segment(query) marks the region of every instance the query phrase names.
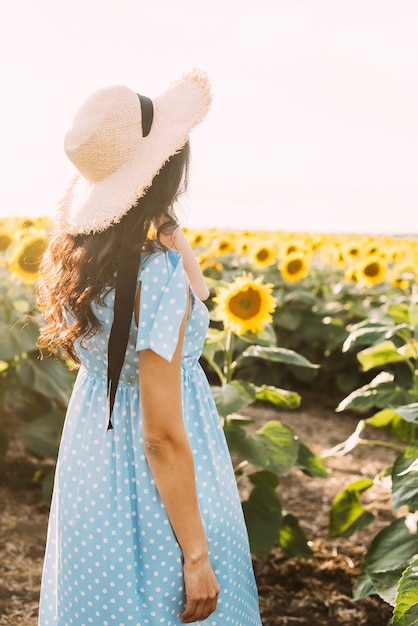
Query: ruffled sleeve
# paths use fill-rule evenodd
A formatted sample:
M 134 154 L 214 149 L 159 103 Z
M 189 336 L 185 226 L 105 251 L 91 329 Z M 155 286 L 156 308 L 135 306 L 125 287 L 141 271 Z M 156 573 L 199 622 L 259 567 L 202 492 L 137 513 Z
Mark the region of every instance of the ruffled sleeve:
M 151 254 L 145 262 L 140 272 L 139 278 L 141 287 L 138 328 L 136 351 L 151 349 L 165 359 L 171 362 L 178 343 L 180 326 L 186 312 L 187 304 L 187 290 L 186 281 L 181 254 L 173 250 L 165 252 Z

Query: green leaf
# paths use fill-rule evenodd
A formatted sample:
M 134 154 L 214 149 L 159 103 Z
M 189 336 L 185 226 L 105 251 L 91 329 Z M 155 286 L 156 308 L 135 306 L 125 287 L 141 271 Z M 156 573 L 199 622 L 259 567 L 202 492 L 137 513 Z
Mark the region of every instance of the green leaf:
M 393 409 L 395 413 L 399 415 L 406 421 L 414 423 L 414 424 L 418 424 L 418 401 L 404 406 L 397 407 Z
M 378 533 L 373 539 L 361 565 L 362 571 L 372 580 L 377 592 L 380 593 L 378 576 L 383 574 L 393 572 L 396 574 L 403 571 L 418 552 L 418 537 L 417 532 L 411 529 L 406 517 L 402 517 L 395 520 Z M 356 590 L 355 599 L 361 597 Z M 387 581 L 383 581 L 381 588 L 385 586 Z
M 230 450 L 242 459 L 246 460 L 253 465 L 267 469 L 279 475 L 286 475 L 294 465 L 297 458 L 299 443 L 297 438 L 292 430 L 278 421 L 269 421 L 260 429 L 256 433 L 252 434 L 227 420 L 224 426 L 225 433 Z
M 417 340 L 418 338 L 418 304 L 415 304 L 410 306 L 409 311 L 409 316 L 410 322 L 413 327 L 414 331 L 414 335 Z
M 306 445 L 299 441 L 298 455 L 296 463 L 296 467 L 311 477 L 324 478 L 328 477 L 328 472 L 323 463 L 320 457 L 314 454 Z
M 23 442 L 24 446 L 38 456 L 45 458 L 50 458 L 55 459 L 57 455 L 65 415 L 65 411 L 54 411 L 46 415 L 38 418 L 22 426 L 18 433 L 18 437 Z
M 380 372 L 371 382 L 355 390 L 340 402 L 336 410 L 338 412 L 349 409 L 364 413 L 375 407 L 385 408 L 389 406 L 399 406 L 416 401 L 416 394 L 408 390 L 403 389 L 398 386 L 394 380 L 394 376 L 387 372 Z
M 39 329 L 36 323 L 32 321 L 25 323 L 17 323 L 12 326 L 0 320 L 0 352 L 2 360 L 7 361 L 12 361 L 15 357 L 25 353 L 32 352 L 37 350 L 36 344 L 39 334 Z
M 255 333 L 249 333 L 240 336 L 240 339 L 244 341 L 252 344 L 256 343 L 265 346 L 270 346 L 276 344 L 276 336 L 273 324 L 267 324 L 263 330 L 258 331 Z
M 396 459 L 393 465 L 392 472 L 392 506 L 394 511 L 404 505 L 408 506 L 411 511 L 418 510 L 418 471 L 411 471 L 411 465 L 418 460 L 418 445 L 411 445 L 402 452 Z
M 274 317 L 275 321 L 279 327 L 292 331 L 294 331 L 299 327 L 301 323 L 302 317 L 301 312 L 293 310 L 289 311 L 285 309 L 280 309 Z
M 16 372 L 22 384 L 27 387 L 35 389 L 38 393 L 55 400 L 67 406 L 71 391 L 71 379 L 69 370 L 63 361 L 52 357 L 37 360 L 29 358 L 19 360 L 16 365 Z
M 277 540 L 282 519 L 282 514 L 280 501 L 276 492 L 273 488 L 265 484 L 261 484 L 254 487 L 248 500 L 243 501 L 242 505 L 249 537 L 250 547 L 252 553 L 262 558 L 267 558 L 272 548 Z
M 418 471 L 418 458 L 414 460 L 410 466 L 409 466 L 398 475 L 402 476 L 405 475 L 408 473 Z
M 388 307 L 388 312 L 390 316 L 396 324 L 402 324 L 400 323 L 410 324 L 411 321 L 410 310 L 411 307 L 405 302 L 397 302 L 395 303 L 390 303 Z
M 331 537 L 342 536 L 349 536 L 365 527 L 374 519 L 373 515 L 364 508 L 360 502 L 360 494 L 371 487 L 374 482 L 368 478 L 363 478 L 350 484 L 348 487 L 338 493 L 332 504 L 330 512 L 330 518 L 329 533 Z
M 380 428 L 392 435 L 402 442 L 412 442 L 415 438 L 415 426 L 411 423 L 406 421 L 396 412 L 392 409 L 383 409 L 370 417 L 366 419 L 366 423 L 376 428 Z
M 369 323 L 366 327 L 358 327 L 351 331 L 344 343 L 342 348 L 343 352 L 347 352 L 350 348 L 357 347 L 361 345 L 374 345 L 390 338 L 396 335 L 401 331 L 410 330 L 408 325 L 404 324 L 396 326 L 379 323 L 373 324 Z
M 226 418 L 226 417 L 241 410 L 252 403 L 256 397 L 256 388 L 253 384 L 243 381 L 232 381 L 231 383 L 221 386 L 215 386 L 211 387 L 213 396 L 216 404 L 219 415 Z
M 398 584 L 403 572 L 403 568 L 397 568 L 399 569 L 379 572 L 370 572 L 368 574 L 376 592 L 384 601 L 394 607 Z
M 394 410 L 389 408 L 387 409 L 383 409 L 379 411 L 369 418 L 366 419 L 365 422 L 370 425 L 377 428 L 384 428 L 390 425 L 394 418 L 398 417 L 397 416 Z
M 207 361 L 211 363 L 214 359 L 216 354 L 221 351 L 225 350 L 226 331 L 220 331 L 214 328 L 210 328 L 204 344 L 202 355 Z
M 292 350 L 278 347 L 268 347 L 253 345 L 247 348 L 242 354 L 242 360 L 250 358 L 261 358 L 269 361 L 287 363 L 285 364 L 296 366 L 312 368 L 319 368 L 319 365 L 311 363 L 310 361 L 303 356 Z
M 303 289 L 297 288 L 297 286 L 293 286 L 291 291 L 287 294 L 284 300 L 284 303 L 288 304 L 290 303 L 303 305 L 305 308 L 309 309 L 317 305 L 318 305 L 318 298 L 310 291 Z
M 252 417 L 245 416 L 238 414 L 233 414 L 229 416 L 228 417 L 228 423 L 236 424 L 240 426 L 245 426 L 249 425 L 254 424 L 254 419 L 250 418 Z
M 353 596 L 355 600 L 357 600 L 371 595 L 378 594 L 371 579 L 365 571 L 361 571 L 357 578 L 356 584 Z
M 269 486 L 274 489 L 277 488 L 279 484 L 279 480 L 276 474 L 267 470 L 261 470 L 247 475 L 249 479 L 253 485 L 258 485 L 265 484 Z
M 357 389 L 352 392 L 338 404 L 336 411 L 339 412 L 349 409 L 353 409 L 361 412 L 365 412 L 374 406 L 378 406 L 376 403 L 376 397 L 380 389 L 388 389 L 389 393 L 395 388 L 394 377 L 393 375 L 386 372 L 380 372 L 371 382 Z
M 45 502 L 49 507 L 51 501 L 53 489 L 54 479 L 55 473 L 55 469 L 48 471 L 45 475 L 42 480 L 42 495 Z
M 283 408 L 294 409 L 300 407 L 301 397 L 297 392 L 281 389 L 273 386 L 263 385 L 257 388 L 256 393 L 256 399 L 260 401 L 266 401 L 276 406 Z
M 418 623 L 418 600 L 417 596 L 418 582 L 418 556 L 416 556 L 404 571 L 399 582 L 393 615 L 393 626 L 416 626 Z
M 387 340 L 358 352 L 357 357 L 362 367 L 365 372 L 375 367 L 405 360 L 405 356 L 399 353 L 398 349 L 392 341 Z
M 279 534 L 279 544 L 282 551 L 289 558 L 295 557 L 308 558 L 313 558 L 313 553 L 307 542 L 307 538 L 300 526 L 297 518 L 290 514 L 286 514 L 283 518 Z

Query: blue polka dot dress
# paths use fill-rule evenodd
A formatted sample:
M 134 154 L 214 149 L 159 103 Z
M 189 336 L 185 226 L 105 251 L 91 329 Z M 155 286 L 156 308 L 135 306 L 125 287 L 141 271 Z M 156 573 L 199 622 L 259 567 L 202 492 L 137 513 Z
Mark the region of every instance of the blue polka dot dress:
M 67 412 L 56 469 L 40 595 L 39 626 L 158 626 L 181 626 L 179 615 L 185 608 L 182 555 L 144 453 L 141 426 L 141 409 L 138 386 L 138 372 L 141 350 L 149 348 L 170 361 L 177 344 L 180 324 L 186 312 L 186 284 L 181 254 L 171 251 L 148 254 L 137 276 L 141 286 L 139 326 L 132 320 L 130 337 L 116 397 L 111 430 L 106 429 L 107 348 L 113 313 L 114 291 L 106 295 L 104 305 L 97 305 L 94 310 L 102 324 L 102 331 L 77 350 L 82 361 Z M 184 419 L 194 457 L 199 504 L 208 542 L 211 561 L 221 588 L 216 611 L 201 624 L 205 626 L 261 626 L 257 594 L 245 525 L 229 453 L 206 377 L 198 361 L 208 328 L 208 309 L 192 294 L 192 307 L 185 334 L 182 362 L 182 390 Z

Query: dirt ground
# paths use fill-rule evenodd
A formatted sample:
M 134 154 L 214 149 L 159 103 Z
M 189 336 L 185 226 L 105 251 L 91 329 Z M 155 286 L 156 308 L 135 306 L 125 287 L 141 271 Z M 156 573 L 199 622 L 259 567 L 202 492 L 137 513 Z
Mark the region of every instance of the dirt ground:
M 366 494 L 365 503 L 373 504 L 376 519 L 372 525 L 349 539 L 328 537 L 328 511 L 333 498 L 339 490 L 354 480 L 366 476 L 373 477 L 376 473 L 389 465 L 394 455 L 385 447 L 358 446 L 352 453 L 327 460 L 326 464 L 331 473 L 327 479 L 312 479 L 295 470 L 281 480 L 280 495 L 284 511 L 296 516 L 310 541 L 314 555 L 313 559 L 285 558 L 279 549 L 274 549 L 266 561 L 254 557 L 254 567 L 259 590 L 263 626 L 388 626 L 392 609 L 375 595 L 355 602 L 352 595 L 361 560 L 373 535 L 391 520 L 390 504 L 383 489 L 375 487 Z M 0 626 L 36 626 L 39 588 L 44 549 L 48 511 L 42 500 L 39 484 L 36 480 L 36 472 L 43 467 L 40 461 L 27 455 L 18 444 L 13 444 L 5 457 L 0 460 Z M 356 416 L 335 414 L 333 402 L 312 394 L 302 397 L 302 406 L 294 411 L 280 412 L 264 407 L 251 408 L 245 413 L 254 417 L 257 426 L 271 419 L 279 419 L 292 428 L 304 443 L 317 453 L 342 441 L 352 433 L 357 422 Z

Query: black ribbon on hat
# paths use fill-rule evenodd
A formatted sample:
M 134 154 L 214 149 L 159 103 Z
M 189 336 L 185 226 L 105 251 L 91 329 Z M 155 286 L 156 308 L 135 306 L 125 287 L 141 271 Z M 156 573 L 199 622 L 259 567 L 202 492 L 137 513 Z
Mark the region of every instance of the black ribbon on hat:
M 142 130 L 143 137 L 148 136 L 153 122 L 154 110 L 153 103 L 151 99 L 143 95 L 137 94 L 140 102 L 141 108 Z
M 130 209 L 123 219 L 120 254 L 115 286 L 114 317 L 108 343 L 107 390 L 107 430 L 112 429 L 113 425 L 111 420 L 115 401 L 116 393 L 129 339 L 130 329 L 135 302 L 139 257 L 136 261 L 131 254 L 138 239 L 138 223 L 143 221 L 138 217 L 137 211 Z M 153 104 L 150 98 L 138 94 L 141 107 L 142 128 L 143 138 L 149 134 L 153 119 Z

